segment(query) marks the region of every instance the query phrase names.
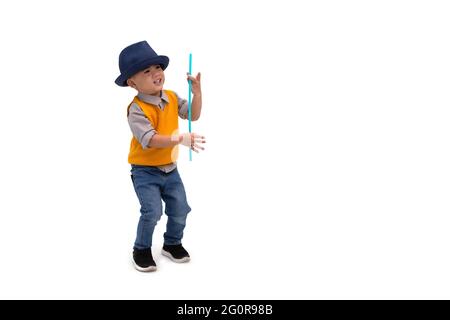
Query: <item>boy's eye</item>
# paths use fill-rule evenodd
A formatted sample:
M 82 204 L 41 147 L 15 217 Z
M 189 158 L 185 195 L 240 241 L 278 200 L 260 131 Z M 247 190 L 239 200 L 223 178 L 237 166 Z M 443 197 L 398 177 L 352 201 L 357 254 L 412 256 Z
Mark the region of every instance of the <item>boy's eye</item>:
M 149 73 L 151 71 L 148 69 L 143 72 L 145 73 Z

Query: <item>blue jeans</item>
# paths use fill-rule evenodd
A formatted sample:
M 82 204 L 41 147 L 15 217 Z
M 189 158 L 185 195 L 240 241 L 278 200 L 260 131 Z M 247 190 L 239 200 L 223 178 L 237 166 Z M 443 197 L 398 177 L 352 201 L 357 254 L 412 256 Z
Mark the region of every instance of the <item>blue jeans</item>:
M 137 230 L 137 236 L 134 244 L 134 248 L 139 249 L 151 248 L 152 244 L 152 237 L 154 229 L 162 214 L 162 199 L 165 203 L 165 212 L 168 217 L 166 231 L 164 234 L 164 244 L 169 245 L 175 245 L 181 243 L 186 222 L 187 214 L 192 210 L 187 203 L 185 189 L 177 169 L 167 173 L 160 170 L 156 167 L 132 165 L 131 176 L 135 190 L 141 206 L 140 210 L 141 214 Z

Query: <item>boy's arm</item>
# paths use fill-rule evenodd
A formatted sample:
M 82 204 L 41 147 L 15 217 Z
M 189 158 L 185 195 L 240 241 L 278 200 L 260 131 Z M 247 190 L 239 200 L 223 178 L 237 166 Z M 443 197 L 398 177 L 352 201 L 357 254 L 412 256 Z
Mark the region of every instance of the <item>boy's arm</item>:
M 131 104 L 128 114 L 128 121 L 132 132 L 144 149 L 151 147 L 154 148 L 165 148 L 172 147 L 178 144 L 182 144 L 197 152 L 199 149 L 203 150 L 204 148 L 200 147 L 199 143 L 205 143 L 204 137 L 193 133 L 176 134 L 171 136 L 159 134 L 154 128 L 143 112 L 137 104 Z
M 144 149 L 148 148 L 149 143 L 152 137 L 157 133 L 153 126 L 144 113 L 140 107 L 135 103 L 130 106 L 128 113 L 128 119 L 129 125 L 134 137 L 136 138 Z
M 192 121 L 196 121 L 200 118 L 202 106 L 202 97 L 201 92 L 197 94 L 194 94 L 193 97 L 192 102 L 191 119 Z
M 200 116 L 201 112 L 202 103 L 202 99 L 201 92 L 200 94 L 196 94 L 193 96 L 192 107 L 192 113 L 191 120 L 194 121 L 198 120 Z M 188 101 L 185 99 L 180 98 L 175 92 L 176 96 L 177 95 L 179 107 L 179 115 L 181 119 L 187 120 L 188 118 Z
M 158 148 L 163 148 L 172 147 L 178 144 L 181 144 L 189 148 L 198 153 L 198 150 L 205 150 L 200 144 L 204 144 L 206 142 L 204 136 L 199 135 L 195 133 L 184 133 L 182 134 L 176 134 L 171 136 L 156 134 L 152 137 L 149 143 L 149 147 Z
M 152 147 L 155 148 L 162 148 L 171 147 L 181 142 L 182 137 L 178 138 L 179 142 L 175 140 L 170 136 L 165 136 L 160 134 L 156 131 L 151 123 L 137 104 L 132 104 L 129 110 L 128 119 L 129 124 L 132 132 L 144 149 Z
M 165 148 L 172 147 L 178 144 L 182 141 L 183 137 L 184 136 L 170 136 L 158 134 L 154 134 L 149 142 L 148 147 L 157 148 Z

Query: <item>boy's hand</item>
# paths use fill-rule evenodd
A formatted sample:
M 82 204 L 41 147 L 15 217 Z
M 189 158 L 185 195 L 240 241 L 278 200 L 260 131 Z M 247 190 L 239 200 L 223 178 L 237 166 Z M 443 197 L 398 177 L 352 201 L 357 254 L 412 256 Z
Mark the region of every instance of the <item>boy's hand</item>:
M 187 74 L 187 78 L 188 82 L 190 79 L 192 82 L 192 93 L 195 95 L 201 95 L 201 75 L 199 72 L 196 77 L 191 76 L 188 72 Z
M 204 136 L 194 133 L 182 133 L 184 134 L 180 134 L 177 136 L 172 136 L 172 140 L 176 140 L 177 141 L 183 145 L 190 148 L 191 149 L 196 152 L 199 153 L 199 149 L 204 151 L 204 147 L 203 147 L 198 144 L 201 144 L 206 143 L 205 138 Z

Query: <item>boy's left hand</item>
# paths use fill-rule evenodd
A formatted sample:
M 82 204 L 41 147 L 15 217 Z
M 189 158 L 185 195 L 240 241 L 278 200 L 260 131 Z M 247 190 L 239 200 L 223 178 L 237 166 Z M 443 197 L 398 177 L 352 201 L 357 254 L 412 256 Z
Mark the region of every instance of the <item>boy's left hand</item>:
M 188 72 L 187 74 L 187 80 L 191 80 L 192 82 L 192 93 L 195 95 L 201 95 L 201 75 L 199 72 L 196 77 L 191 76 Z

